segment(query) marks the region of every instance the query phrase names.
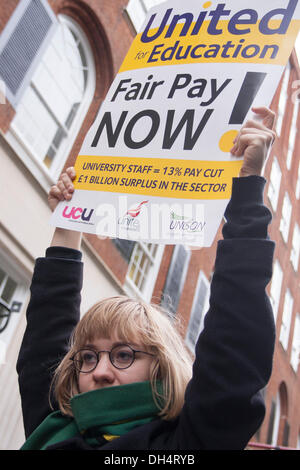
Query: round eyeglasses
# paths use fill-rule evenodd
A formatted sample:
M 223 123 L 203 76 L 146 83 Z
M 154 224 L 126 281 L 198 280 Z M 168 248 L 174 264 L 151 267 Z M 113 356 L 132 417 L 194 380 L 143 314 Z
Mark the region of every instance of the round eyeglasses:
M 114 346 L 110 351 L 105 350 L 99 351 L 95 351 L 92 349 L 87 348 L 79 350 L 74 354 L 71 358 L 77 371 L 84 373 L 88 373 L 93 371 L 97 366 L 99 362 L 101 353 L 108 353 L 110 361 L 113 366 L 118 369 L 126 369 L 130 367 L 135 360 L 135 354 L 138 353 L 146 354 L 151 356 L 155 355 L 148 352 L 133 349 L 132 347 L 128 345 L 123 344 Z

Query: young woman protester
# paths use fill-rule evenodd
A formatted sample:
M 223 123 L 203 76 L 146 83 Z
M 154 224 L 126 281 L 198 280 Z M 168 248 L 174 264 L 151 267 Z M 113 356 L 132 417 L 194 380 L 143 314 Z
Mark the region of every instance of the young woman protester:
M 243 449 L 262 423 L 265 409 L 261 390 L 266 386 L 271 374 L 275 332 L 273 314 L 265 289 L 271 278 L 274 243 L 269 240 L 267 231 L 271 218 L 270 211 L 263 205 L 264 178 L 260 176 L 266 157 L 275 137 L 273 130 L 275 114 L 267 108 L 253 108 L 260 120 L 247 121 L 238 135 L 231 152 L 236 157 L 244 156 L 240 177 L 233 180 L 232 196 L 226 210 L 223 237 L 218 243 L 214 274 L 211 284 L 210 307 L 205 319 L 205 326 L 198 339 L 193 365 L 175 325 L 159 307 L 121 296 L 101 300 L 80 319 L 80 295 L 82 283 L 82 268 L 79 233 L 60 229 L 55 230 L 51 246 L 47 249 L 45 258 L 37 259 L 32 281 L 30 302 L 27 313 L 27 325 L 17 363 L 26 437 L 22 449 L 73 450 L 166 450 Z M 71 200 L 73 191 L 74 168 L 69 168 L 50 191 L 48 200 L 52 211 L 60 200 Z

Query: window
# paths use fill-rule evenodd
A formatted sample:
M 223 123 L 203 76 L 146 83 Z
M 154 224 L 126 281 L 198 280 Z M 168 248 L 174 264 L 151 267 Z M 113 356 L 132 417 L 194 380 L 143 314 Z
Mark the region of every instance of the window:
M 267 443 L 275 447 L 275 446 L 279 445 L 288 446 L 289 442 L 290 426 L 287 419 L 289 413 L 288 410 L 289 405 L 288 400 L 288 394 L 287 387 L 285 382 L 281 382 L 278 392 L 276 396 L 276 401 L 272 400 L 271 411 L 269 421 L 268 433 L 267 438 Z
M 283 432 L 282 445 L 286 447 L 288 447 L 289 443 L 290 427 L 290 426 L 285 416 L 284 419 L 285 417 Z M 281 420 L 283 417 L 283 416 L 281 416 Z
M 0 36 L 0 79 L 5 83 L 6 87 L 7 96 L 13 107 L 16 107 L 26 88 L 31 78 L 37 63 L 40 59 L 57 26 L 57 20 L 47 1 L 48 0 L 21 0 L 18 4 L 6 25 Z
M 113 244 L 115 245 L 121 254 L 124 259 L 129 263 L 131 258 L 134 247 L 136 242 L 134 241 L 122 239 L 114 238 L 116 239 L 112 239 Z
M 17 284 L 5 271 L 0 268 L 0 333 L 4 331 L 7 326 L 10 319 L 9 311 L 12 301 L 14 295 L 17 288 Z
M 283 277 L 283 273 L 279 262 L 277 259 L 274 263 L 273 269 L 273 273 L 270 292 L 270 300 L 272 305 L 274 317 L 276 322 L 278 310 L 280 300 L 281 292 L 282 281 Z
M 297 181 L 296 190 L 295 195 L 296 193 L 296 197 L 299 201 L 300 195 L 300 165 L 299 163 L 298 172 L 298 177 Z
M 145 19 L 147 13 L 149 9 L 161 3 L 166 0 L 130 0 L 126 8 L 127 13 L 137 33 L 140 31 Z
M 129 0 L 129 2 L 126 9 L 128 15 L 137 33 L 138 32 L 139 32 L 144 22 L 147 11 L 146 7 L 143 1 L 141 0 Z
M 147 9 L 148 10 L 153 7 L 160 4 L 165 2 L 167 0 L 141 0 L 145 5 Z
M 267 442 L 269 445 L 276 446 L 277 444 L 279 427 L 280 423 L 280 417 L 281 413 L 280 406 L 280 396 L 278 391 L 275 402 L 273 399 L 271 406 L 271 411 L 270 415 L 268 431 Z
M 154 285 L 160 264 L 164 246 L 150 243 L 136 242 L 133 249 L 129 264 L 126 280 L 126 287 L 135 295 L 142 298 L 147 301 L 150 301 Z
M 194 353 L 195 351 L 195 346 L 200 333 L 203 328 L 204 317 L 207 312 L 209 303 L 209 282 L 203 272 L 201 271 L 198 278 L 197 285 L 194 297 L 190 318 L 187 331 L 185 340 L 190 350 Z
M 293 338 L 291 356 L 291 364 L 295 372 L 297 372 L 298 367 L 300 358 L 300 314 L 298 313 L 296 317 L 295 322 Z
M 278 136 L 280 136 L 281 135 L 282 125 L 286 108 L 288 97 L 288 87 L 291 70 L 291 66 L 290 62 L 289 62 L 286 67 L 283 77 L 280 96 L 279 100 L 278 109 L 278 115 L 276 125 L 276 131 Z
M 6 104 L 6 86 L 4 81 L 2 80 L 0 80 L 0 104 Z
M 293 298 L 289 289 L 287 289 L 285 297 L 284 305 L 283 310 L 282 321 L 280 333 L 280 337 L 279 339 L 281 343 L 285 350 L 287 350 L 288 346 L 289 336 L 291 321 L 293 306 Z
M 18 153 L 30 169 L 41 182 L 40 173 L 42 173 L 44 180 L 51 184 L 56 179 L 62 168 L 90 104 L 95 90 L 95 73 L 92 53 L 87 39 L 83 32 L 75 22 L 66 16 L 59 15 L 57 28 L 35 69 L 34 73 L 16 109 L 16 114 L 12 122 L 8 139 L 13 146 L 17 147 Z
M 21 311 L 26 293 L 27 280 L 23 278 L 23 274 L 18 272 L 14 264 L 8 257 L 4 251 L 0 250 L 0 364 L 5 362 L 5 352 L 10 342 L 21 315 Z M 9 311 L 11 308 L 11 314 Z
M 299 107 L 299 100 L 296 100 L 294 107 L 293 114 L 289 138 L 288 146 L 288 150 L 286 162 L 287 167 L 290 171 L 292 159 L 294 151 L 297 133 L 297 126 Z
M 281 177 L 282 175 L 280 167 L 278 161 L 276 157 L 274 157 L 270 175 L 270 181 L 268 189 L 268 197 L 270 201 L 272 207 L 275 212 L 277 208 L 277 207 L 280 189 Z
M 283 203 L 282 212 L 282 216 L 280 224 L 280 230 L 282 234 L 284 240 L 287 244 L 288 239 L 290 223 L 292 211 L 292 205 L 289 197 L 287 192 L 286 191 Z
M 172 257 L 165 284 L 163 294 L 161 305 L 172 314 L 175 315 L 176 313 L 180 298 L 183 288 L 189 263 L 191 252 L 183 245 L 175 245 L 174 250 Z
M 298 269 L 299 260 L 300 246 L 300 230 L 298 225 L 296 222 L 293 234 L 292 246 L 290 258 L 291 261 L 294 269 L 297 273 Z

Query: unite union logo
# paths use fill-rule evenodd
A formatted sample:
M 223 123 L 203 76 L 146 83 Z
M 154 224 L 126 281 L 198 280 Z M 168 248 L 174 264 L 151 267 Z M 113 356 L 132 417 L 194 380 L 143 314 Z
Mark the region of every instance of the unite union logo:
M 126 230 L 137 231 L 140 229 L 140 223 L 137 219 L 141 212 L 144 206 L 144 205 L 148 203 L 148 201 L 142 201 L 142 202 L 128 209 L 124 215 L 118 219 L 118 224 L 122 227 L 126 229 Z
M 142 201 L 137 207 L 130 209 L 127 211 L 127 215 L 130 215 L 131 217 L 136 218 L 140 213 L 143 205 L 149 202 L 147 201 Z

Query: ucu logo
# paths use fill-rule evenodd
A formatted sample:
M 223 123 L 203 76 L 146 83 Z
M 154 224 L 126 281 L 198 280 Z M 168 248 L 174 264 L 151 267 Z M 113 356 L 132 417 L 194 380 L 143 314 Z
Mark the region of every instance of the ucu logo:
M 62 212 L 63 217 L 71 219 L 76 219 L 74 220 L 80 219 L 84 221 L 89 221 L 95 209 L 91 209 L 88 214 L 88 209 L 86 208 L 83 209 L 79 207 L 75 207 L 69 208 L 71 207 L 67 206 L 64 209 L 63 214 Z

